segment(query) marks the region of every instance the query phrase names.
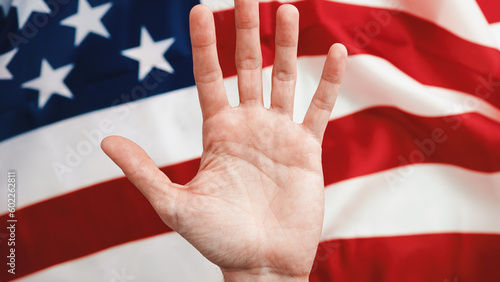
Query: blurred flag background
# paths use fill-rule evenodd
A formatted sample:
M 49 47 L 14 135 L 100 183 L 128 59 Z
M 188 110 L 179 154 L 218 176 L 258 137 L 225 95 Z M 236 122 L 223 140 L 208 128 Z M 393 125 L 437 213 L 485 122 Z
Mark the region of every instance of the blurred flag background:
M 262 51 L 264 59 L 265 102 L 269 105 L 270 74 L 273 63 L 275 12 L 281 2 L 292 2 L 301 12 L 297 91 L 293 118 L 300 123 L 317 85 L 328 46 L 339 41 L 349 49 L 347 74 L 323 141 L 326 207 L 323 233 L 310 281 L 431 281 L 442 282 L 475 281 L 500 281 L 500 2 L 495 0 L 338 0 L 307 0 L 299 1 L 260 1 Z M 0 0 L 0 213 L 0 280 L 37 281 L 222 281 L 221 272 L 178 235 L 164 225 L 143 196 L 122 175 L 121 171 L 103 154 L 98 144 L 107 135 L 122 135 L 139 143 L 174 182 L 187 183 L 197 172 L 201 151 L 201 114 L 194 84 L 188 28 L 188 13 L 198 1 L 110 0 Z M 238 105 L 234 60 L 234 14 L 232 1 L 201 0 L 214 11 L 220 59 L 231 104 Z M 13 241 L 7 204 L 7 174 L 15 169 L 17 180 L 15 237 Z M 15 241 L 15 274 L 8 273 L 12 246 L 7 243 Z

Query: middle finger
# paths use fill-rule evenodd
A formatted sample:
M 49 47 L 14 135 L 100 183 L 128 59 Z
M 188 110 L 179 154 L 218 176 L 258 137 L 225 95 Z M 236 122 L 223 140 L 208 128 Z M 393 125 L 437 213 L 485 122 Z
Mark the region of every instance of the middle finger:
M 240 100 L 240 104 L 263 105 L 262 90 L 262 58 L 260 42 L 259 23 L 259 3 L 255 0 L 235 0 L 235 7 L 236 44 L 236 56 L 235 60 L 238 76 L 238 85 Z

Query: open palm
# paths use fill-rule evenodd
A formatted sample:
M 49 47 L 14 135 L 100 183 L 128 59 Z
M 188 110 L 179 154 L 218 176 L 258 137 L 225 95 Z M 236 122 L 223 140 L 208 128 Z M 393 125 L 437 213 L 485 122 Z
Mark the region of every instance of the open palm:
M 203 115 L 203 152 L 199 171 L 192 181 L 184 186 L 172 183 L 139 146 L 124 138 L 115 136 L 106 138 L 101 145 L 104 150 L 148 199 L 165 223 L 185 238 L 212 262 L 220 266 L 227 280 L 255 280 L 262 275 L 280 279 L 307 280 L 321 235 L 324 203 L 323 192 L 323 176 L 321 164 L 321 143 L 324 131 L 334 104 L 345 66 L 346 51 L 342 45 L 334 44 L 328 54 L 321 81 L 302 124 L 292 122 L 293 101 L 296 77 L 296 58 L 298 35 L 298 13 L 295 7 L 283 4 L 277 11 L 276 49 L 270 110 L 263 107 L 262 94 L 258 2 L 251 0 L 237 0 L 235 4 L 237 41 L 236 52 L 240 106 L 232 108 L 228 103 L 217 55 L 213 17 L 210 9 L 201 5 L 194 7 L 190 16 L 190 28 L 193 51 L 194 73 Z

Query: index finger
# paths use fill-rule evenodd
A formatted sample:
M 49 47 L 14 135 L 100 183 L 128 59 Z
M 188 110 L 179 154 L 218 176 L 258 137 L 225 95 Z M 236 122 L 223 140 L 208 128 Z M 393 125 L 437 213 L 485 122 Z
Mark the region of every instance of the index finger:
M 196 84 L 198 91 L 200 103 L 204 121 L 222 109 L 229 107 L 227 97 L 224 86 L 222 72 L 219 63 L 216 44 L 215 26 L 212 12 L 209 8 L 203 5 L 197 5 L 191 10 L 190 17 L 190 30 L 193 58 L 193 71 Z

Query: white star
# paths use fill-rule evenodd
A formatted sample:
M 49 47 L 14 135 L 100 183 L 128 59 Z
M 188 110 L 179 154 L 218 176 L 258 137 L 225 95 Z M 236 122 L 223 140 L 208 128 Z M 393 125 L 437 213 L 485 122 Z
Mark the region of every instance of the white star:
M 1 55 L 0 56 L 0 79 L 12 79 L 13 77 L 9 70 L 8 71 L 7 66 L 15 55 L 17 53 L 18 49 L 16 48 Z
M 64 82 L 64 80 L 73 67 L 73 64 L 69 64 L 58 68 L 59 69 L 53 69 L 46 59 L 42 60 L 40 75 L 39 77 L 32 80 L 26 82 L 22 84 L 22 87 L 37 90 L 39 91 L 39 108 L 43 108 L 52 95 L 56 94 L 62 96 L 72 99 L 73 95 L 67 87 Z
M 143 80 L 154 67 L 165 71 L 169 73 L 174 73 L 174 70 L 167 60 L 165 59 L 164 55 L 174 42 L 175 38 L 170 38 L 158 41 L 154 41 L 145 27 L 141 27 L 141 33 L 140 46 L 124 50 L 121 53 L 122 55 L 139 62 L 139 71 L 138 76 L 139 80 Z
M 3 13 L 5 17 L 7 17 L 9 9 L 10 9 L 11 4 L 12 0 L 0 0 L 0 7 L 2 7 Z
M 75 39 L 75 46 L 78 46 L 85 38 L 91 32 L 106 38 L 111 38 L 109 33 L 103 24 L 101 20 L 102 18 L 112 6 L 112 3 L 106 3 L 92 8 L 89 4 L 87 0 L 80 0 L 78 6 L 77 13 L 61 21 L 61 24 L 67 26 L 76 28 Z
M 22 29 L 32 13 L 34 12 L 47 13 L 47 14 L 51 13 L 51 10 L 43 0 L 13 0 L 11 5 L 17 8 L 18 20 L 18 29 Z

